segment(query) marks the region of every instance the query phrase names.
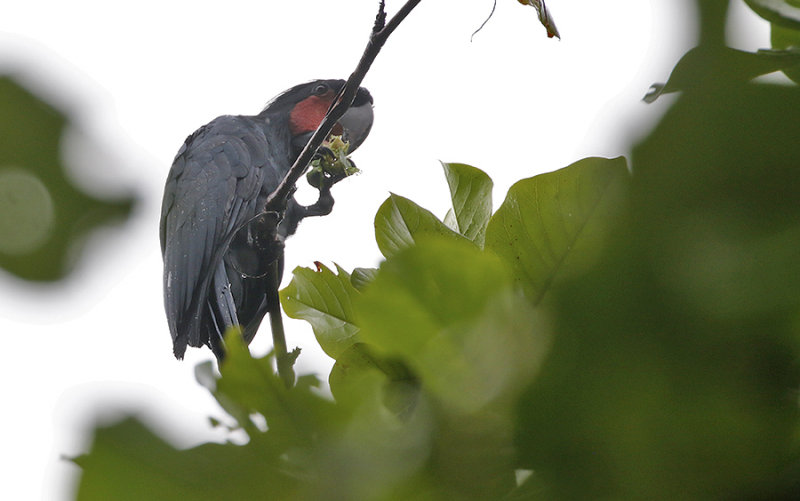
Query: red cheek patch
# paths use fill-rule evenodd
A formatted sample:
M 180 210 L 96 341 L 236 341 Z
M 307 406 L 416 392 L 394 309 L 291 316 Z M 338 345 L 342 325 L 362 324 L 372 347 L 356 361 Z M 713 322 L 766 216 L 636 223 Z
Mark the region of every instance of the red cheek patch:
M 291 134 L 294 136 L 316 130 L 326 114 L 333 99 L 334 93 L 331 91 L 321 96 L 311 96 L 301 101 L 291 110 L 289 122 Z

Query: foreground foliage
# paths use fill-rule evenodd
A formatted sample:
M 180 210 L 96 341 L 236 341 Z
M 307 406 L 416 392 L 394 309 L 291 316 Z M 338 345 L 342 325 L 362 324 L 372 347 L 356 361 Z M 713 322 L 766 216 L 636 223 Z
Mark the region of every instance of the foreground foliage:
M 101 185 L 90 194 L 76 182 L 68 167 L 78 167 L 88 174 L 99 168 L 110 168 L 101 161 L 73 160 L 71 165 L 63 159 L 63 144 L 67 130 L 80 130 L 72 117 L 29 90 L 17 75 L 6 75 L 5 67 L 0 73 L 0 215 L 0 270 L 24 280 L 46 283 L 63 279 L 72 272 L 86 245 L 87 237 L 100 226 L 123 223 L 130 216 L 137 201 L 131 194 L 121 197 L 106 192 L 108 188 Z M 85 147 L 94 148 L 95 139 L 87 134 L 81 137 Z
M 230 353 L 213 388 L 214 395 L 250 438 L 247 444 L 210 444 L 189 450 L 176 450 L 132 419 L 97 431 L 91 453 L 77 460 L 84 469 L 78 499 L 289 499 L 293 500 L 490 499 L 791 499 L 800 496 L 797 389 L 800 312 L 800 148 L 799 93 L 797 87 L 748 82 L 754 68 L 722 47 L 706 46 L 691 55 L 705 73 L 673 80 L 665 91 L 682 90 L 680 97 L 651 135 L 634 148 L 629 167 L 624 159 L 587 158 L 558 171 L 518 181 L 492 214 L 491 181 L 482 171 L 462 164 L 444 164 L 453 208 L 442 220 L 406 198 L 392 194 L 375 215 L 376 241 L 386 259 L 378 269 L 295 269 L 292 283 L 280 294 L 286 314 L 309 321 L 321 346 L 336 362 L 329 378 L 333 399 L 324 395 L 315 376 L 304 376 L 289 390 L 273 372 L 271 358 L 253 359 L 234 332 L 228 338 Z

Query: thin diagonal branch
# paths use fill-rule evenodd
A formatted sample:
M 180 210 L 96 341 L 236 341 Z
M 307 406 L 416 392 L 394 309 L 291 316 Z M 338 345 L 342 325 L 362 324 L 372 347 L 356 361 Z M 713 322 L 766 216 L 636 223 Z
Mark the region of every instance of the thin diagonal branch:
M 279 185 L 269 196 L 265 205 L 265 211 L 284 214 L 289 199 L 299 178 L 303 175 L 318 149 L 331 132 L 335 124 L 346 112 L 352 104 L 363 79 L 388 38 L 421 0 L 409 0 L 386 24 L 385 1 L 381 0 L 378 13 L 368 43 L 358 64 L 317 129 Z M 292 355 L 288 352 L 282 324 L 280 305 L 277 294 L 273 297 L 269 314 L 272 326 L 273 340 L 278 373 L 288 387 L 292 386 L 295 379 Z M 278 284 L 275 284 L 273 291 L 277 293 Z
M 291 195 L 295 185 L 307 168 L 320 146 L 330 133 L 338 120 L 343 116 L 352 104 L 362 81 L 388 38 L 400 24 L 422 0 L 408 0 L 404 6 L 385 24 L 385 2 L 381 1 L 375 25 L 363 54 L 356 68 L 347 81 L 343 89 L 301 153 L 279 185 L 270 195 L 267 200 L 265 209 L 281 214 L 285 211 L 288 199 Z

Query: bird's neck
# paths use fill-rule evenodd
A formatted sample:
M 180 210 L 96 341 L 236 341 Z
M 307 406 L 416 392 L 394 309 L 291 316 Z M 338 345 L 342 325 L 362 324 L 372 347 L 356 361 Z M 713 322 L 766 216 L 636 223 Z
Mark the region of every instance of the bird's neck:
M 287 172 L 299 155 L 292 143 L 292 138 L 289 127 L 289 119 L 285 114 L 279 113 L 269 113 L 266 110 L 257 116 L 266 138 L 271 147 L 272 151 L 283 160 L 287 162 L 285 165 L 282 161 L 279 170 Z

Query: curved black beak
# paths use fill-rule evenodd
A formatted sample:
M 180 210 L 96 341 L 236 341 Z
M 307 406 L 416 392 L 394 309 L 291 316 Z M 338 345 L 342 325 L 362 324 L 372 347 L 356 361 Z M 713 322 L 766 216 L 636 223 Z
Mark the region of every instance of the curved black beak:
M 373 99 L 367 89 L 360 87 L 351 106 L 338 122 L 342 127 L 343 140 L 350 142 L 349 152 L 356 150 L 367 137 L 371 129 L 374 117 L 373 112 Z

